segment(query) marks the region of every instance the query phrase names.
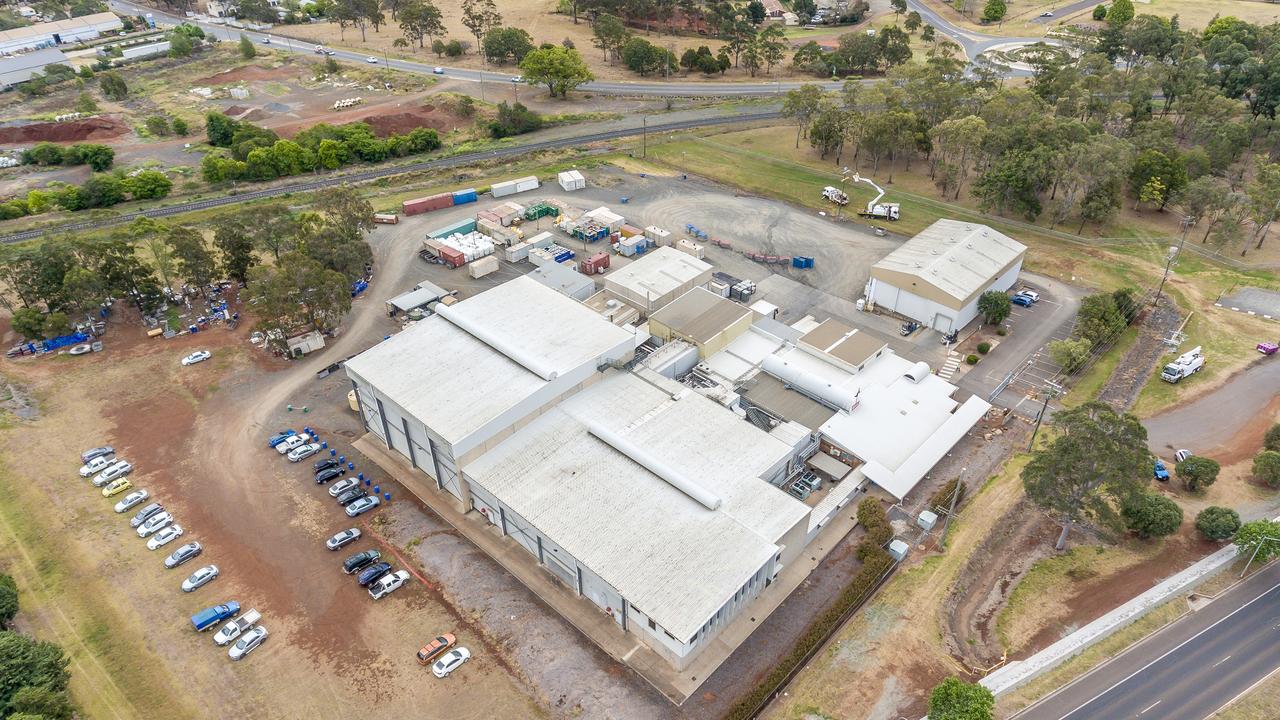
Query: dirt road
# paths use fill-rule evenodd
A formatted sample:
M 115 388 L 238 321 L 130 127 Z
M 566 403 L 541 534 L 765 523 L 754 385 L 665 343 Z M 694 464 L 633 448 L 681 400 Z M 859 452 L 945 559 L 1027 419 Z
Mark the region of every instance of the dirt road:
M 1148 446 L 1156 454 L 1170 458 L 1174 450 L 1186 448 L 1197 454 L 1213 458 L 1225 466 L 1247 458 L 1258 452 L 1266 429 L 1280 418 L 1280 357 L 1260 357 L 1256 362 L 1228 379 L 1218 388 L 1198 396 L 1194 401 L 1181 405 L 1142 421 L 1148 432 Z

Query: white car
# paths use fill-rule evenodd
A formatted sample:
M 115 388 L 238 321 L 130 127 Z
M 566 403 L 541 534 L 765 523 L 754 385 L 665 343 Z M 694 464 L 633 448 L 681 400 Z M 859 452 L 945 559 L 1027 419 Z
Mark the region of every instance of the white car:
M 346 505 L 345 511 L 348 516 L 353 518 L 358 516 L 377 507 L 380 501 L 377 496 L 366 496 L 356 500 L 347 506 Z
M 161 529 L 173 522 L 173 516 L 165 510 L 155 515 L 154 515 L 138 526 L 137 531 L 140 538 L 147 538 L 154 534 Z
M 1040 301 L 1040 296 L 1038 292 L 1025 288 L 1014 294 L 1029 298 L 1034 303 Z
M 366 57 L 366 62 L 371 64 L 375 64 L 379 63 L 379 59 L 373 56 Z
M 191 592 L 199 588 L 215 579 L 220 575 L 219 570 L 216 565 L 208 565 L 198 569 L 181 584 L 181 588 L 183 592 Z
M 147 548 L 153 551 L 162 547 L 182 536 L 184 532 L 180 525 L 175 524 L 171 524 L 162 529 L 147 541 Z
M 345 492 L 358 486 L 360 483 L 359 479 L 353 477 L 341 480 L 330 487 L 328 491 L 331 496 L 335 498 Z
M 1050 18 L 1054 17 L 1054 12 L 1050 11 L 1045 11 L 1039 16 L 1042 18 Z
M 435 662 L 432 667 L 433 674 L 438 678 L 445 678 L 452 672 L 471 659 L 471 654 L 467 648 L 463 647 L 457 647 Z
M 130 493 L 114 505 L 115 513 L 122 513 L 138 505 L 149 497 L 148 491 L 144 489 L 140 489 Z
M 524 80 L 522 76 L 514 76 L 509 79 L 513 84 L 522 83 Z
M 403 586 L 410 579 L 410 573 L 405 570 L 401 570 L 382 577 L 370 585 L 368 590 L 370 595 L 374 600 L 378 600 Z
M 306 433 L 302 433 L 288 437 L 274 447 L 279 454 L 283 455 L 302 445 L 307 443 L 311 440 L 311 436 Z
M 433 74 L 439 75 L 443 75 L 445 71 L 443 67 L 436 66 L 432 69 Z
M 208 359 L 211 358 L 211 351 L 199 350 L 188 355 L 181 359 L 181 365 L 186 366 L 193 365 Z
M 362 532 L 357 528 L 349 528 L 349 529 L 339 532 L 330 538 L 326 540 L 326 547 L 330 550 L 336 550 L 360 538 Z
M 123 477 L 132 471 L 133 467 L 127 460 L 118 460 L 99 473 L 92 481 L 95 487 L 101 487 L 106 485 L 119 478 Z
M 258 625 L 244 633 L 228 651 L 228 655 L 233 661 L 237 661 L 241 659 L 265 641 L 269 634 L 267 630 L 264 626 Z
M 287 454 L 287 459 L 291 462 L 298 462 L 311 456 L 321 451 L 322 447 L 319 443 L 309 443 L 295 448 Z
M 79 473 L 81 477 L 87 478 L 100 472 L 114 463 L 114 458 L 107 456 L 99 456 L 94 458 L 80 468 Z

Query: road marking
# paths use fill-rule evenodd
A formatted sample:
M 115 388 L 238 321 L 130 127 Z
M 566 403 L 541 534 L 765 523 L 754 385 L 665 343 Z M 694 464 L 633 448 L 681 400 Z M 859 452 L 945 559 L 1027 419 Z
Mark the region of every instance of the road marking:
M 1144 714 L 1154 708 L 1162 702 L 1161 700 L 1157 700 L 1157 701 L 1140 712 L 1139 715 Z
M 1228 655 L 1218 662 L 1211 666 L 1211 669 L 1217 667 L 1227 661 L 1232 656 Z
M 1180 649 L 1215 627 L 1251 605 L 1258 600 L 1280 587 L 1280 583 L 1277 583 L 1217 621 L 1201 630 L 1191 637 L 1185 640 L 1140 668 L 1079 705 L 1059 718 L 1058 720 L 1065 720 L 1087 705 L 1109 693 L 1113 690 Z

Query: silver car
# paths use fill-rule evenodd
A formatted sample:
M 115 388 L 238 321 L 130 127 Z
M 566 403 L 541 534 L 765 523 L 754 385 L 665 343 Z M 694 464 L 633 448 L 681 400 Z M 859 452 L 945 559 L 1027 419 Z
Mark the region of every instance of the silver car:
M 175 568 L 194 558 L 202 553 L 202 547 L 199 542 L 194 541 L 185 544 L 176 549 L 165 559 L 164 563 L 166 568 L 171 569 Z
M 94 457 L 79 469 L 79 476 L 87 478 L 109 467 L 114 461 L 114 456 L 108 455 Z
M 104 456 L 110 456 L 114 454 L 114 449 L 110 446 L 102 446 L 89 449 L 81 453 L 81 458 L 83 463 L 88 463 L 97 457 Z
M 323 447 L 318 443 L 310 443 L 299 446 L 292 450 L 287 455 L 287 459 L 291 462 L 298 462 L 311 456 L 321 451 Z
M 216 565 L 207 565 L 197 570 L 190 576 L 182 582 L 181 587 L 183 592 L 191 592 L 216 579 L 220 573 Z
M 137 528 L 145 522 L 157 514 L 164 511 L 163 506 L 157 502 L 153 502 L 137 512 L 130 522 L 132 528 Z
M 95 487 L 102 487 L 119 478 L 123 477 L 131 472 L 133 467 L 127 460 L 118 460 L 97 475 L 92 481 Z
M 345 492 L 358 486 L 360 483 L 359 478 L 345 478 L 331 486 L 328 491 L 331 496 L 335 498 Z
M 375 496 L 365 496 L 353 502 L 344 509 L 348 516 L 353 518 L 373 509 L 379 505 L 379 499 Z
M 140 489 L 132 492 L 127 495 L 113 506 L 116 513 L 122 513 L 138 505 L 149 497 L 148 491 L 144 489 Z
M 336 550 L 360 538 L 362 532 L 357 528 L 350 528 L 337 533 L 330 538 L 326 540 L 326 547 L 330 550 Z
M 240 660 L 264 642 L 269 635 L 267 629 L 261 625 L 257 625 L 243 634 L 229 650 L 228 654 L 232 661 L 236 661 Z
M 149 518 L 137 528 L 137 532 L 140 538 L 147 538 L 173 522 L 174 519 L 172 515 L 166 511 L 162 511 Z
M 180 525 L 172 524 L 162 529 L 148 540 L 146 544 L 148 549 L 154 551 L 175 540 L 184 534 L 184 530 Z

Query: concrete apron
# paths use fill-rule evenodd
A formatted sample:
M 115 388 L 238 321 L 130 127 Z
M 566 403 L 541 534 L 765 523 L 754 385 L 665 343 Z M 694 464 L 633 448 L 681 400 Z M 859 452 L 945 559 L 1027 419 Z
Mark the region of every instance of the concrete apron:
M 461 511 L 452 495 L 435 489 L 433 480 L 410 465 L 408 459 L 388 449 L 376 435 L 366 434 L 352 444 L 443 519 L 495 561 L 611 657 L 633 669 L 671 702 L 680 706 L 818 566 L 826 556 L 856 525 L 856 506 L 851 502 L 829 521 L 796 561 L 784 568 L 775 581 L 712 640 L 689 667 L 680 672 L 621 627 L 591 601 L 562 584 L 517 542 L 502 536 L 500 530 L 479 513 Z

